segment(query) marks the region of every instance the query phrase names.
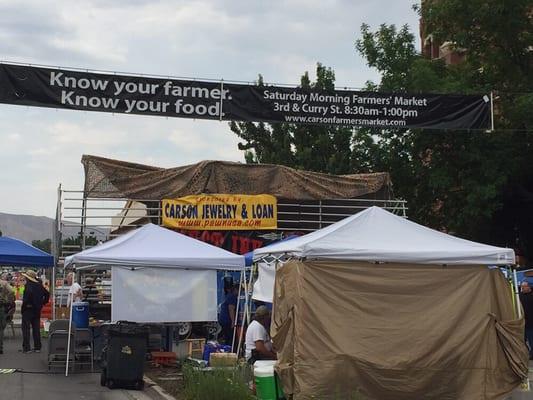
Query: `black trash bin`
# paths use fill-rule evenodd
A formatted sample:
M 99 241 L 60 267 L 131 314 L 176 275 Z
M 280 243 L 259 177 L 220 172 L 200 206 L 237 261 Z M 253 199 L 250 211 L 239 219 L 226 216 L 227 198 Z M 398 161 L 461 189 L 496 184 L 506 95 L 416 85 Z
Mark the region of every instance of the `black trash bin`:
M 103 350 L 102 359 L 101 385 L 110 388 L 124 388 L 142 390 L 144 386 L 143 376 L 146 357 L 148 335 L 148 331 L 147 327 L 133 323 L 127 323 L 121 322 L 109 326 L 106 333 L 106 344 Z

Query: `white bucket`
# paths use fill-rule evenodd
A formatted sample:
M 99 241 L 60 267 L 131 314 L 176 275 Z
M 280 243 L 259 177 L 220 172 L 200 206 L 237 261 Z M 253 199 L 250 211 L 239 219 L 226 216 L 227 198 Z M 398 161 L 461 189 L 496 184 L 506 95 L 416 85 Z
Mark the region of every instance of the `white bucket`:
M 268 377 L 273 377 L 274 375 L 274 370 L 273 366 L 261 366 L 263 367 L 258 367 L 254 368 L 254 376 L 257 377 L 261 378 Z
M 254 370 L 255 368 L 266 367 L 273 367 L 276 363 L 278 361 L 274 360 L 256 360 L 254 364 Z

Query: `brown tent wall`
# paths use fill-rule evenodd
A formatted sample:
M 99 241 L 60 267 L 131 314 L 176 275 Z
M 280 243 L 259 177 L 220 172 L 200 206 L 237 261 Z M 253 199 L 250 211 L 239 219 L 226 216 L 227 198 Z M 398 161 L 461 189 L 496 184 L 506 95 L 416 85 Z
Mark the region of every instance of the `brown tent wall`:
M 500 271 L 482 266 L 459 266 L 447 267 L 395 264 L 374 264 L 359 262 L 291 261 L 278 269 L 276 276 L 273 319 L 271 328 L 274 345 L 278 350 L 279 361 L 276 368 L 281 377 L 285 393 L 293 395 L 293 399 L 347 399 L 352 393 L 360 392 L 364 399 L 384 400 L 445 399 L 500 399 L 518 385 L 527 372 L 528 355 L 523 339 L 523 320 L 515 320 L 510 287 Z

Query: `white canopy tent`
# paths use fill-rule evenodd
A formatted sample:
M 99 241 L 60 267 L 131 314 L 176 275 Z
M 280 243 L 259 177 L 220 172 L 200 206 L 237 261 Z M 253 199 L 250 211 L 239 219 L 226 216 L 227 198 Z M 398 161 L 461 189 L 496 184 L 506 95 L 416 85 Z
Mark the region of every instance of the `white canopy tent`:
M 230 270 L 243 271 L 245 263 L 244 257 L 159 226 L 152 224 L 148 224 L 142 227 L 127 233 L 112 240 L 65 258 L 65 267 L 74 264 L 78 267 L 90 265 L 92 269 L 94 266 L 115 267 L 119 266 L 128 267 L 139 267 L 210 270 Z
M 283 242 L 264 248 L 254 250 L 254 260 L 258 260 L 267 255 L 276 255 L 285 254 L 295 257 L 346 260 L 358 260 L 378 262 L 405 262 L 425 264 L 452 265 L 506 265 L 514 263 L 514 250 L 487 245 L 462 239 L 431 229 L 395 215 L 383 209 L 374 206 L 322 229 L 289 241 Z
M 180 322 L 217 321 L 217 270 L 227 270 L 244 271 L 245 265 L 244 257 L 156 225 L 149 224 L 107 242 L 65 258 L 65 266 L 74 265 L 76 269 L 93 268 L 112 268 L 112 321 L 125 320 L 135 322 Z
M 515 255 L 513 250 L 478 243 L 458 238 L 420 225 L 391 213 L 378 207 L 372 207 L 322 229 L 289 241 L 278 243 L 267 247 L 254 250 L 254 261 L 265 261 L 270 257 L 275 260 L 284 257 L 339 260 L 356 260 L 374 262 L 405 263 L 447 265 L 504 265 L 515 264 Z M 265 300 L 273 297 L 273 285 L 275 270 L 274 264 L 270 262 L 270 269 L 264 266 L 259 269 L 258 281 L 254 286 L 253 298 Z
M 244 257 L 156 225 L 149 224 L 109 241 L 66 258 L 65 267 L 74 264 L 77 269 L 103 267 L 112 269 L 112 321 L 125 320 L 139 322 L 185 322 L 217 320 L 216 281 L 216 270 L 231 270 L 244 271 Z

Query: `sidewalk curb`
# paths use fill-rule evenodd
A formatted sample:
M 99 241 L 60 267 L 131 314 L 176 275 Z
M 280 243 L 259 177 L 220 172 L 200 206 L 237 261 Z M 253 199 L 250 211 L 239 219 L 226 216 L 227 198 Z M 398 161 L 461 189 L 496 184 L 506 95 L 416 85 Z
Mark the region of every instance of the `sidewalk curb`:
M 148 376 L 144 375 L 144 381 L 148 384 L 150 388 L 155 390 L 163 399 L 168 400 L 176 400 L 176 398 L 169 394 L 155 382 L 148 377 Z

